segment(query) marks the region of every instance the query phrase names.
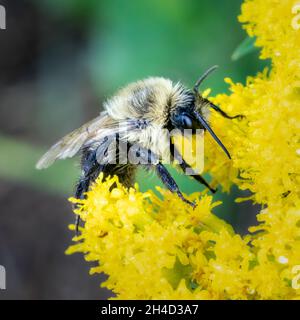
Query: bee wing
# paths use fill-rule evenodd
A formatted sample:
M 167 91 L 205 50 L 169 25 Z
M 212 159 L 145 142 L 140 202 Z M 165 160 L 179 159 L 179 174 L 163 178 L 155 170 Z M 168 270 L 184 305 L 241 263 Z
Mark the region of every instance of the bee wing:
M 90 140 L 94 137 L 101 138 L 101 136 L 105 136 L 107 131 L 116 131 L 116 129 L 110 129 L 111 124 L 111 120 L 106 113 L 102 113 L 100 116 L 87 123 L 81 127 L 75 130 L 67 135 L 55 144 L 43 155 L 36 165 L 36 169 L 43 169 L 48 167 L 53 164 L 55 160 L 59 159 L 63 159 L 70 158 L 76 155 L 86 142 Z

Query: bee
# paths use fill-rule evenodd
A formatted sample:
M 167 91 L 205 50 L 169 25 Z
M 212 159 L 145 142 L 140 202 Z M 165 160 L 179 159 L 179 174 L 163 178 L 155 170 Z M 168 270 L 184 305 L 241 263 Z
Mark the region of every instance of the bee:
M 214 65 L 200 77 L 192 89 L 188 89 L 180 83 L 174 83 L 168 79 L 160 77 L 152 77 L 132 83 L 118 91 L 116 95 L 104 102 L 104 111 L 96 118 L 69 134 L 53 145 L 50 149 L 37 163 L 37 169 L 43 169 L 49 167 L 55 160 L 69 158 L 81 152 L 81 162 L 82 174 L 76 188 L 75 197 L 82 200 L 89 188 L 101 172 L 106 176 L 117 175 L 121 183 L 127 187 L 133 186 L 137 164 L 122 162 L 120 158 L 122 143 L 139 146 L 139 157 L 145 160 L 146 168 L 153 168 L 164 184 L 170 191 L 177 194 L 180 199 L 194 207 L 196 205 L 184 197 L 177 184 L 161 160 L 163 156 L 171 156 L 172 161 L 175 161 L 174 151 L 175 147 L 169 140 L 166 130 L 202 129 L 207 131 L 230 159 L 230 154 L 210 126 L 208 122 L 210 108 L 229 119 L 241 118 L 242 115 L 230 116 L 207 99 L 203 97 L 199 91 L 199 87 L 209 74 L 218 67 Z M 191 176 L 206 187 L 213 193 L 216 192 L 200 174 Z M 178 162 L 182 170 L 192 169 L 182 157 Z M 117 149 L 117 161 L 113 162 L 111 158 L 113 144 Z M 77 231 L 80 221 L 78 217 L 76 223 Z

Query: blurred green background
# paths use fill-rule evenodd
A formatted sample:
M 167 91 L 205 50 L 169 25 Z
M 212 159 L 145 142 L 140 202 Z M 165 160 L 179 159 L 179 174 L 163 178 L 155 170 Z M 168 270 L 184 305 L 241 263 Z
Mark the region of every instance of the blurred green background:
M 0 2 L 7 10 L 7 30 L 0 32 L 0 93 L 1 97 L 0 116 L 0 143 L 1 147 L 0 162 L 0 200 L 1 204 L 0 241 L 10 247 L 9 253 L 0 249 L 0 264 L 17 264 L 15 256 L 19 258 L 21 267 L 14 270 L 25 281 L 17 282 L 11 292 L 7 291 L 5 297 L 68 298 L 89 298 L 110 295 L 96 288 L 100 278 L 87 280 L 86 270 L 80 258 L 64 257 L 63 251 L 70 241 L 72 234 L 67 232 L 67 224 L 74 221 L 66 198 L 73 193 L 75 183 L 79 176 L 77 161 L 69 160 L 57 163 L 47 171 L 35 171 L 34 164 L 47 148 L 62 136 L 98 114 L 104 100 L 112 95 L 122 85 L 149 76 L 164 76 L 191 86 L 203 71 L 215 64 L 220 66 L 217 72 L 207 80 L 204 87 L 212 88 L 212 95 L 228 91 L 223 79 L 228 75 L 235 81 L 244 82 L 247 75 L 253 75 L 266 64 L 258 60 L 258 50 L 236 60 L 232 60 L 232 54 L 247 36 L 236 19 L 240 12 L 241 1 L 201 0 L 104 1 L 94 0 L 12 0 Z M 19 257 L 13 250 L 25 242 L 31 252 L 36 251 L 36 229 L 45 228 L 41 235 L 48 251 L 55 256 L 57 249 L 60 254 L 59 259 L 62 266 L 53 261 L 58 278 L 50 278 L 51 282 L 69 280 L 62 291 L 58 285 L 49 290 L 48 284 L 40 285 L 31 269 L 31 278 L 23 267 L 24 261 L 32 267 L 32 259 L 41 259 L 40 251 L 29 259 L 26 254 Z M 234 188 L 230 195 L 217 193 L 214 199 L 221 199 L 225 205 L 214 210 L 217 214 L 233 224 L 237 231 L 243 233 L 252 222 L 254 209 L 247 204 L 234 204 L 234 198 L 241 193 Z M 202 186 L 172 170 L 182 190 L 187 193 L 202 190 Z M 155 176 L 140 172 L 138 178 L 142 191 L 161 184 Z M 67 258 L 75 265 L 80 265 L 80 269 L 70 272 Z M 25 229 L 19 221 L 33 221 Z M 38 281 L 46 281 L 43 277 Z M 41 246 L 41 252 L 46 248 Z

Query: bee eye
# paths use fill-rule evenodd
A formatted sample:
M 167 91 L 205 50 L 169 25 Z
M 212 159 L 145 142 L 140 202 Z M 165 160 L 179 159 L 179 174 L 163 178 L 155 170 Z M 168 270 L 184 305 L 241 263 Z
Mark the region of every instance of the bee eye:
M 186 113 L 179 113 L 174 116 L 172 121 L 175 128 L 184 129 L 193 129 L 194 127 L 194 122 L 192 118 Z
M 189 116 L 185 115 L 183 115 L 181 120 L 182 122 L 182 124 L 183 128 L 188 129 L 192 129 L 193 125 L 193 121 L 192 120 Z

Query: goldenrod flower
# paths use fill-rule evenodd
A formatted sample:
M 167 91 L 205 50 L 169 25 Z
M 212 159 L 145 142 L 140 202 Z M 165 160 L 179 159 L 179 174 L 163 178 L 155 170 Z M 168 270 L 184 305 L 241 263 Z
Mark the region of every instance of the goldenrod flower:
M 216 113 L 212 114 L 211 123 L 217 134 L 232 153 L 232 161 L 227 160 L 208 135 L 205 140 L 206 168 L 211 174 L 215 182 L 221 184 L 224 190 L 229 191 L 232 184 L 236 184 L 240 189 L 248 189 L 252 192 L 251 201 L 261 204 L 263 208 L 258 216 L 259 226 L 251 227 L 249 235 L 242 237 L 234 233 L 231 227 L 213 215 L 212 210 L 218 203 L 213 203 L 212 197 L 204 193 L 190 195 L 189 199 L 198 202 L 195 211 L 171 193 L 161 190 L 163 201 L 152 192 L 141 193 L 136 186 L 128 190 L 121 185 L 115 176 L 105 181 L 101 175 L 89 192 L 86 200 L 71 200 L 82 205 L 77 211 L 85 223 L 80 236 L 74 239 L 78 242 L 68 249 L 68 253 L 83 252 L 87 261 L 98 261 L 99 265 L 91 272 L 105 272 L 109 279 L 102 285 L 113 291 L 118 299 L 296 299 L 300 297 L 300 289 L 291 287 L 295 276 L 292 269 L 300 263 L 300 67 L 300 30 L 295 30 L 292 26 L 294 0 L 250 0 L 243 3 L 240 19 L 249 35 L 257 38 L 256 44 L 262 48 L 261 58 L 272 58 L 272 70 L 265 70 L 254 77 L 249 77 L 245 86 L 225 79 L 230 85 L 231 95 L 222 94 L 210 99 L 229 113 L 246 115 L 243 121 L 224 119 Z

